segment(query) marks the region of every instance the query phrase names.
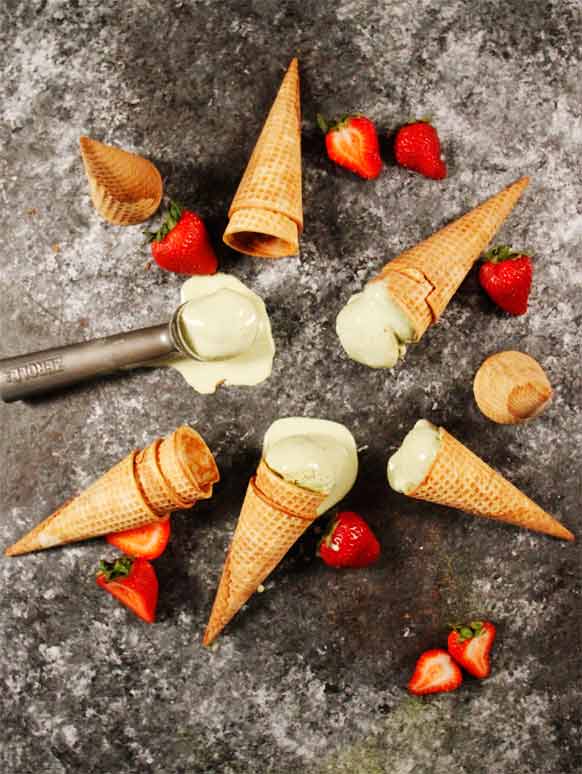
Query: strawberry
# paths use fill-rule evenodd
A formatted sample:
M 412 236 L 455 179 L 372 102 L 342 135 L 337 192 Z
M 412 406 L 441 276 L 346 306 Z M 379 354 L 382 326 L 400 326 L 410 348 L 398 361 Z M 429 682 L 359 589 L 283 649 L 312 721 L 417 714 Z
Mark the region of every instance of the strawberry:
M 425 651 L 418 660 L 412 677 L 408 684 L 408 690 L 415 695 L 422 695 L 441 692 L 453 691 L 462 684 L 462 672 L 446 650 L 440 648 Z
M 382 166 L 378 137 L 374 124 L 369 119 L 361 115 L 345 116 L 338 121 L 330 125 L 326 121 L 321 114 L 317 114 L 317 123 L 325 135 L 326 150 L 330 159 L 339 165 L 366 179 L 376 179 L 380 173 Z
M 361 516 L 354 512 L 339 512 L 331 525 L 329 530 L 319 543 L 318 554 L 328 566 L 339 568 L 358 568 L 365 567 L 377 561 L 380 555 L 380 544 L 368 525 Z
M 110 533 L 105 537 L 108 543 L 118 548 L 128 556 L 146 559 L 156 559 L 163 553 L 168 543 L 170 535 L 170 515 L 154 523 L 120 532 Z
M 447 645 L 449 654 L 469 673 L 478 678 L 487 678 L 490 673 L 490 661 L 489 657 L 496 634 L 495 625 L 488 621 L 475 621 L 465 625 L 455 625 L 449 635 Z
M 510 247 L 501 245 L 494 248 L 484 254 L 482 264 L 479 270 L 479 280 L 481 285 L 490 298 L 502 309 L 508 313 L 517 316 L 525 314 L 527 310 L 529 293 L 532 285 L 533 268 L 530 256 L 514 250 Z
M 155 614 L 158 598 L 158 581 L 153 567 L 148 560 L 138 558 L 122 557 L 113 562 L 101 561 L 96 579 L 97 584 L 108 592 L 146 622 L 151 623 L 155 622 Z
M 175 202 L 170 202 L 169 210 L 163 224 L 157 232 L 145 232 L 147 238 L 151 245 L 151 250 L 153 258 L 160 267 L 168 271 L 192 275 L 199 274 L 214 274 L 217 269 L 217 259 L 211 245 L 205 225 L 198 215 L 183 208 Z
M 441 158 L 441 145 L 436 129 L 429 123 L 425 121 L 416 121 L 416 122 L 404 125 L 398 130 L 394 142 L 394 153 L 398 165 L 419 173 L 426 177 L 434 179 L 444 179 L 447 175 L 447 168 L 445 163 Z

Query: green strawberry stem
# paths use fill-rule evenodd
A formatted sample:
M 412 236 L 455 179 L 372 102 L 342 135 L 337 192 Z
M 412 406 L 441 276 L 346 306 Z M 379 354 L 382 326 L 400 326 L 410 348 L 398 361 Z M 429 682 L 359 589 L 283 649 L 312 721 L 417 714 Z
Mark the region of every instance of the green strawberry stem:
M 102 560 L 99 563 L 99 570 L 98 575 L 103 575 L 107 583 L 118 578 L 127 577 L 129 574 L 133 565 L 133 560 L 131 557 L 126 556 L 115 559 L 113 562 Z
M 468 624 L 452 624 L 451 629 L 459 634 L 459 642 L 463 642 L 483 634 L 483 621 L 473 621 Z
M 505 245 L 499 245 L 484 253 L 482 260 L 496 264 L 508 260 L 513 260 L 525 255 L 527 254 L 522 251 L 516 251 L 511 246 Z
M 164 221 L 160 227 L 156 232 L 144 231 L 148 244 L 154 241 L 158 242 L 162 241 L 178 223 L 184 209 L 182 205 L 174 201 L 170 201 L 169 208 Z
M 317 124 L 318 126 L 324 134 L 327 134 L 328 130 L 328 125 L 324 117 L 321 113 L 317 113 L 316 118 Z

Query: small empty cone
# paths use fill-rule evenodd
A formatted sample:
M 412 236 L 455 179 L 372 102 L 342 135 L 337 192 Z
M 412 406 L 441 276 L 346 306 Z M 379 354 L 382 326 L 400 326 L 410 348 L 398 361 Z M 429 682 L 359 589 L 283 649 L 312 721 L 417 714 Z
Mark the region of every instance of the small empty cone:
M 574 535 L 558 521 L 542 509 L 517 488 L 442 428 L 439 428 L 440 446 L 438 453 L 424 481 L 412 491 L 406 492 L 409 496 L 459 509 L 468 513 L 505 522 L 570 541 L 574 540 Z
M 535 359 L 524 353 L 513 351 L 505 351 L 490 356 L 482 363 L 475 376 L 473 387 L 475 399 L 479 408 L 485 416 L 499 424 L 513 424 L 520 423 L 539 415 L 549 404 L 553 391 L 548 379 L 543 369 Z
M 279 258 L 297 254 L 299 235 L 303 227 L 301 160 L 301 118 L 298 63 L 297 59 L 293 59 L 284 78 L 239 185 L 229 210 L 229 223 L 223 237 L 225 243 L 235 250 L 250 255 L 266 258 Z
M 78 496 L 66 503 L 5 552 L 9 557 L 111 533 L 139 527 L 159 520 L 159 515 L 150 508 L 142 494 L 135 475 L 135 459 L 138 452 L 134 451 L 111 469 Z
M 130 225 L 140 223 L 151 217 L 159 207 L 163 194 L 163 185 L 160 173 L 151 162 L 140 156 L 83 136 L 80 140 L 81 153 L 90 187 L 91 198 L 96 209 L 104 219 L 116 225 Z
M 327 495 L 310 491 L 285 481 L 271 470 L 263 460 L 260 464 L 256 476 L 251 478 L 227 556 L 209 620 L 203 640 L 203 645 L 210 645 L 283 558 L 292 546 L 318 515 L 316 511 Z M 284 506 L 291 506 L 294 510 L 289 510 Z
M 391 296 L 406 312 L 414 327 L 416 340 L 420 339 L 429 326 L 437 321 L 473 265 L 498 231 L 529 183 L 529 178 L 523 177 L 457 220 L 449 224 L 415 246 L 407 250 L 386 264 L 378 276 L 371 282 L 384 282 Z
M 188 426 L 182 426 L 162 441 L 159 447 L 158 458 L 161 472 L 171 488 L 177 495 L 180 501 L 191 504 L 198 500 L 211 498 L 212 494 L 212 487 L 220 478 L 214 457 L 205 442 L 199 434 Z

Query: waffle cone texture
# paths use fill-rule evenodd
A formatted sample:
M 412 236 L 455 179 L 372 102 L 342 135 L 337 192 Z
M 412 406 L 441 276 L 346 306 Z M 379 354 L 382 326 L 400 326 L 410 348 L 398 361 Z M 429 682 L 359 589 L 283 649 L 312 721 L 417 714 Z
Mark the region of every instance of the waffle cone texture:
M 163 194 L 163 185 L 160 173 L 151 162 L 140 156 L 112 146 L 107 145 L 82 135 L 80 139 L 80 148 L 85 170 L 89 183 L 91 197 L 94 207 L 105 220 L 116 225 L 131 225 L 143 222 L 152 216 L 160 206 Z
M 176 509 L 192 507 L 197 500 L 211 497 L 213 484 L 219 481 L 219 474 L 212 454 L 199 434 L 184 425 L 165 439 L 157 439 L 144 450 L 132 452 L 80 494 L 66 503 L 16 543 L 5 551 L 6 555 L 13 556 L 143 526 L 158 521 Z M 170 450 L 162 461 L 159 451 L 165 445 Z M 183 495 L 188 492 L 188 501 Z
M 298 60 L 293 59 L 283 80 L 229 209 L 229 222 L 223 237 L 224 242 L 232 248 L 244 254 L 273 259 L 297 254 L 299 247 L 299 235 L 303 228 L 301 157 L 301 117 Z
M 551 400 L 553 392 L 551 385 L 543 369 L 535 359 L 524 353 L 515 351 L 505 351 L 490 356 L 482 363 L 475 376 L 473 387 L 476 403 L 483 414 L 491 420 L 500 424 L 518 424 L 533 418 L 543 412 Z
M 383 282 L 392 298 L 403 308 L 414 327 L 416 340 L 420 339 L 427 329 L 438 320 L 456 291 L 478 258 L 496 234 L 529 184 L 529 178 L 524 176 L 477 207 L 387 263 L 379 274 L 372 282 Z
M 440 446 L 438 453 L 422 484 L 406 494 L 411 497 L 436 503 L 461 510 L 474 515 L 494 519 L 570 541 L 574 541 L 574 535 L 551 515 L 546 512 L 506 479 L 441 427 L 439 428 Z
M 318 515 L 317 510 L 327 494 L 309 491 L 286 481 L 271 470 L 262 459 L 255 476 L 251 478 L 227 556 L 203 641 L 204 645 L 209 646 L 273 570 Z

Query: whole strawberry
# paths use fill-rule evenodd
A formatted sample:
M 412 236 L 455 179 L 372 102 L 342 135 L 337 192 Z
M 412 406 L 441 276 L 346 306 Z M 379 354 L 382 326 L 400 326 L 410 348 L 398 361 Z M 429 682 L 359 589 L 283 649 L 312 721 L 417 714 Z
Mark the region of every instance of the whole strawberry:
M 474 621 L 468 624 L 454 626 L 448 637 L 447 647 L 449 653 L 459 665 L 472 675 L 481 679 L 488 677 L 490 673 L 490 654 L 496 634 L 496 627 L 489 621 Z
M 532 283 L 533 271 L 531 257 L 502 244 L 485 253 L 479 272 L 479 280 L 481 285 L 490 298 L 501 308 L 508 313 L 515 316 L 523 315 L 527 311 L 529 295 Z
M 171 202 L 165 221 L 156 233 L 146 232 L 154 260 L 162 268 L 172 272 L 192 275 L 199 274 L 214 274 L 217 269 L 217 260 L 209 239 L 205 225 L 198 215 L 182 207 L 175 202 Z
M 380 544 L 368 525 L 358 513 L 345 511 L 338 513 L 329 530 L 319 543 L 318 554 L 327 565 L 337 568 L 359 568 L 368 566 L 376 562 L 380 555 Z
M 318 113 L 317 118 L 318 125 L 325 135 L 326 150 L 330 159 L 339 165 L 366 179 L 376 179 L 380 173 L 382 166 L 377 132 L 372 121 L 362 115 L 345 116 L 333 124 L 328 124 L 322 115 Z
M 441 145 L 436 129 L 429 123 L 425 121 L 418 121 L 403 126 L 398 130 L 394 142 L 394 151 L 397 164 L 432 179 L 444 179 L 447 175 L 447 167 L 441 156 Z

